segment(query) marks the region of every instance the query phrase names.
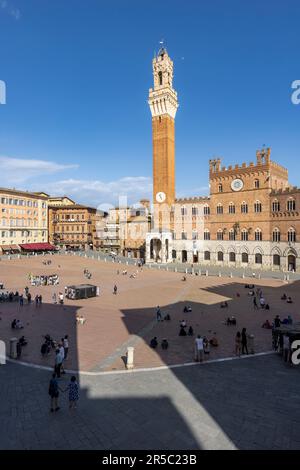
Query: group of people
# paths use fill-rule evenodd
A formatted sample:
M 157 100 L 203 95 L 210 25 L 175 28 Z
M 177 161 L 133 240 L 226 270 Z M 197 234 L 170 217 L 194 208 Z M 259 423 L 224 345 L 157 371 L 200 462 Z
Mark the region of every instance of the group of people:
M 188 330 L 187 327 L 187 323 L 185 319 L 182 319 L 180 323 L 179 336 L 193 336 L 194 334 L 194 332 L 192 326 L 189 326 Z
M 293 303 L 292 299 L 289 295 L 288 297 L 285 293 L 281 296 L 281 300 L 285 300 L 286 302 L 290 304 Z
M 68 391 L 69 393 L 69 409 L 76 409 L 79 398 L 79 386 L 76 377 L 72 376 L 68 385 L 64 390 L 59 386 L 57 374 L 54 372 L 51 379 L 49 383 L 49 388 L 48 392 L 50 397 L 50 412 L 58 412 L 60 408 L 58 402 L 59 394 L 60 392 L 64 393 Z
M 54 304 L 60 303 L 58 304 L 63 305 L 64 303 L 64 294 L 61 292 L 60 291 L 57 297 L 57 294 L 54 292 L 52 295 L 52 300 Z
M 258 310 L 260 308 L 266 310 L 270 310 L 270 306 L 269 305 L 266 301 L 263 294 L 262 289 L 258 288 L 257 288 L 255 294 L 254 290 L 249 291 L 248 295 L 254 296 L 253 297 L 253 306 L 255 310 Z
M 92 277 L 92 275 L 90 271 L 86 268 L 84 270 L 84 276 L 88 279 L 90 280 Z
M 150 342 L 150 347 L 154 349 L 158 346 L 158 341 L 156 336 L 152 338 Z M 161 342 L 161 348 L 164 350 L 168 349 L 169 345 L 169 344 L 166 338 L 163 338 Z
M 15 293 L 11 291 L 12 292 L 8 292 L 8 291 L 6 292 L 1 292 L 0 297 L 0 302 L 9 302 L 18 301 L 19 299 L 19 293 L 17 290 Z
M 171 320 L 171 318 L 169 314 L 163 316 L 160 306 L 157 306 L 156 311 L 156 316 L 157 322 L 164 321 L 164 320 L 169 321 Z
M 237 331 L 235 339 L 235 354 L 239 357 L 243 354 L 249 354 L 248 349 L 248 340 L 249 336 L 245 327 L 241 330 L 243 332 Z
M 57 274 L 47 275 L 33 275 L 31 272 L 28 277 L 32 286 L 44 286 L 55 285 L 59 285 L 59 277 Z

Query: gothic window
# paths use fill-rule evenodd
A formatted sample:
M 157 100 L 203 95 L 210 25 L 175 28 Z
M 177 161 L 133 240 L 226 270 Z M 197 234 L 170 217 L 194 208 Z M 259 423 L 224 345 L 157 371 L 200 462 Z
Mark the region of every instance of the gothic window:
M 229 240 L 231 241 L 235 241 L 236 237 L 236 234 L 234 229 L 231 229 L 229 232 Z
M 192 210 L 192 214 L 193 216 L 197 216 L 198 215 L 198 211 L 197 207 L 194 207 L 193 205 Z
M 280 266 L 280 255 L 276 254 L 274 254 L 273 257 L 273 265 L 278 266 Z
M 204 240 L 210 240 L 210 233 L 208 229 L 205 229 L 204 232 Z
M 262 264 L 262 255 L 260 253 L 256 253 L 255 256 L 255 264 Z
M 248 241 L 248 231 L 245 229 L 244 228 L 241 232 L 241 240 L 244 241 Z
M 255 213 L 259 213 L 262 212 L 262 205 L 260 201 L 256 201 L 254 205 L 254 211 Z
M 261 229 L 257 228 L 255 231 L 255 241 L 262 241 L 262 233 Z
M 222 251 L 220 251 L 217 253 L 217 257 L 218 261 L 223 261 L 224 259 L 224 255 Z
M 280 204 L 278 200 L 274 200 L 272 203 L 272 210 L 273 212 L 277 212 L 280 211 Z
M 295 229 L 291 227 L 288 231 L 288 242 L 292 242 L 292 243 L 296 242 L 296 233 Z
M 184 207 L 181 207 L 181 215 L 184 216 L 187 214 L 187 210 L 186 207 L 182 206 Z
M 260 186 L 259 180 L 257 179 L 254 180 L 254 185 L 255 189 L 258 189 Z
M 186 232 L 182 232 L 181 236 L 182 234 L 181 239 L 183 240 L 187 240 L 187 233 Z
M 221 193 L 223 192 L 223 187 L 221 183 L 218 185 L 218 192 Z
M 198 234 L 197 230 L 194 229 L 192 232 L 192 238 L 193 240 L 197 240 L 198 238 Z
M 204 251 L 204 260 L 208 260 L 206 261 L 210 260 L 210 251 Z
M 205 205 L 204 208 L 204 215 L 209 215 L 210 213 L 210 207 L 207 205 Z
M 248 213 L 248 206 L 246 202 L 242 202 L 241 207 L 241 212 L 244 213 Z
M 280 230 L 277 228 L 276 228 L 273 230 L 272 237 L 273 242 L 280 242 Z
M 223 240 L 223 230 L 221 229 L 220 228 L 217 232 L 217 240 Z
M 217 206 L 217 214 L 223 214 L 223 208 L 222 204 L 219 203 Z
M 231 214 L 235 214 L 235 205 L 231 202 L 229 205 L 229 213 Z
M 242 263 L 248 263 L 248 259 L 249 259 L 248 253 L 244 252 L 242 254 Z
M 290 211 L 294 211 L 296 207 L 296 204 L 294 199 L 289 199 L 287 202 L 287 210 Z
M 235 252 L 230 252 L 229 255 L 229 261 L 231 262 L 235 262 L 236 260 L 236 256 Z

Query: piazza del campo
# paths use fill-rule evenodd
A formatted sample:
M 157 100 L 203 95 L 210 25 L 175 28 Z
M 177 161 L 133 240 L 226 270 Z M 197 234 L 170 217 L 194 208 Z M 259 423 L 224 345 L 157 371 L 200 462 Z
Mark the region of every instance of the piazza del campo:
M 300 189 L 289 185 L 287 169 L 271 160 L 271 149 L 264 147 L 256 151 L 255 162 L 238 162 L 224 168 L 219 158 L 210 159 L 207 166 L 210 189 L 208 196 L 177 198 L 175 187 L 175 118 L 179 100 L 173 85 L 175 70 L 167 48 L 163 45 L 152 60 L 153 84 L 148 97 L 152 120 L 153 160 L 153 200 L 142 199 L 139 208 L 120 206 L 105 212 L 73 200 L 67 195 L 51 196 L 41 188 L 39 192 L 18 191 L 14 188 L 0 188 L 0 288 L 0 335 L 7 352 L 2 353 L 0 371 L 0 413 L 2 428 L 0 449 L 300 449 L 300 369 L 293 365 L 291 344 L 287 349 L 283 329 L 297 337 L 300 333 L 300 290 Z M 67 396 L 62 394 L 53 411 L 47 388 L 54 369 L 61 388 L 67 386 L 71 376 L 76 376 L 80 392 L 77 411 L 68 410 Z M 61 363 L 57 358 L 61 347 L 65 352 Z M 86 294 L 93 285 L 96 290 L 94 295 Z

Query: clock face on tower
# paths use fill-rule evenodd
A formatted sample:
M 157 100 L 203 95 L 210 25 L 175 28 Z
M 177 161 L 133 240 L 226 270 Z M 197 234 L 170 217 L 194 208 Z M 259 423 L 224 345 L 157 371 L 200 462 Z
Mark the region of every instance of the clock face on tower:
M 240 179 L 236 179 L 232 181 L 231 185 L 231 189 L 234 191 L 239 191 L 243 188 L 244 184 L 242 180 Z
M 156 193 L 156 201 L 159 203 L 163 203 L 166 199 L 166 194 L 164 192 L 160 191 L 161 192 Z

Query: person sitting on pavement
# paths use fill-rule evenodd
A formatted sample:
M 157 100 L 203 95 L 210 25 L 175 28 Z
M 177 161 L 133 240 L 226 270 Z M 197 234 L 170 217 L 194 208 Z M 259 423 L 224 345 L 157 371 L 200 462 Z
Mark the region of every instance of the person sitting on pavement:
M 192 326 L 190 326 L 188 330 L 188 334 L 187 332 L 188 336 L 193 336 L 194 334 L 194 332 Z
M 293 320 L 291 316 L 292 315 L 288 315 L 287 320 L 288 318 L 288 324 L 291 324 L 289 325 L 293 324 Z
M 16 325 L 17 321 L 18 320 L 14 319 L 11 324 L 11 328 L 14 329 L 16 328 Z
M 209 341 L 210 345 L 214 347 L 218 347 L 219 345 L 218 338 L 217 340 L 216 331 L 215 333 L 214 331 L 213 336 Z
M 179 336 L 186 336 L 187 334 L 184 327 L 180 326 L 182 327 L 180 327 Z
M 228 304 L 226 300 L 225 302 L 221 302 L 220 307 L 221 308 L 228 308 Z
M 169 314 L 167 314 L 164 318 L 164 320 L 169 321 L 171 320 L 171 318 Z
M 266 302 L 263 296 L 262 298 L 261 296 L 260 300 L 260 304 L 262 308 L 265 308 Z
M 180 327 L 185 328 L 187 327 L 187 324 L 185 320 L 183 319 L 180 323 Z
M 272 329 L 272 326 L 270 322 L 268 321 L 270 320 L 266 320 L 262 325 L 262 328 L 268 329 Z
M 154 349 L 156 348 L 158 344 L 157 339 L 157 337 L 155 337 L 151 339 L 150 343 L 150 347 Z
M 23 329 L 24 327 L 21 321 L 19 319 L 18 321 L 17 319 L 15 328 L 18 329 Z
M 162 341 L 161 345 L 162 349 L 166 350 L 166 348 L 167 350 L 169 345 L 167 340 L 165 337 Z
M 287 296 L 285 293 L 281 296 L 281 300 L 287 300 Z
M 28 343 L 25 338 L 25 336 L 22 336 L 19 340 L 19 341 L 21 345 L 22 346 L 26 346 Z
M 287 298 L 287 303 L 293 303 L 293 302 L 290 296 Z

